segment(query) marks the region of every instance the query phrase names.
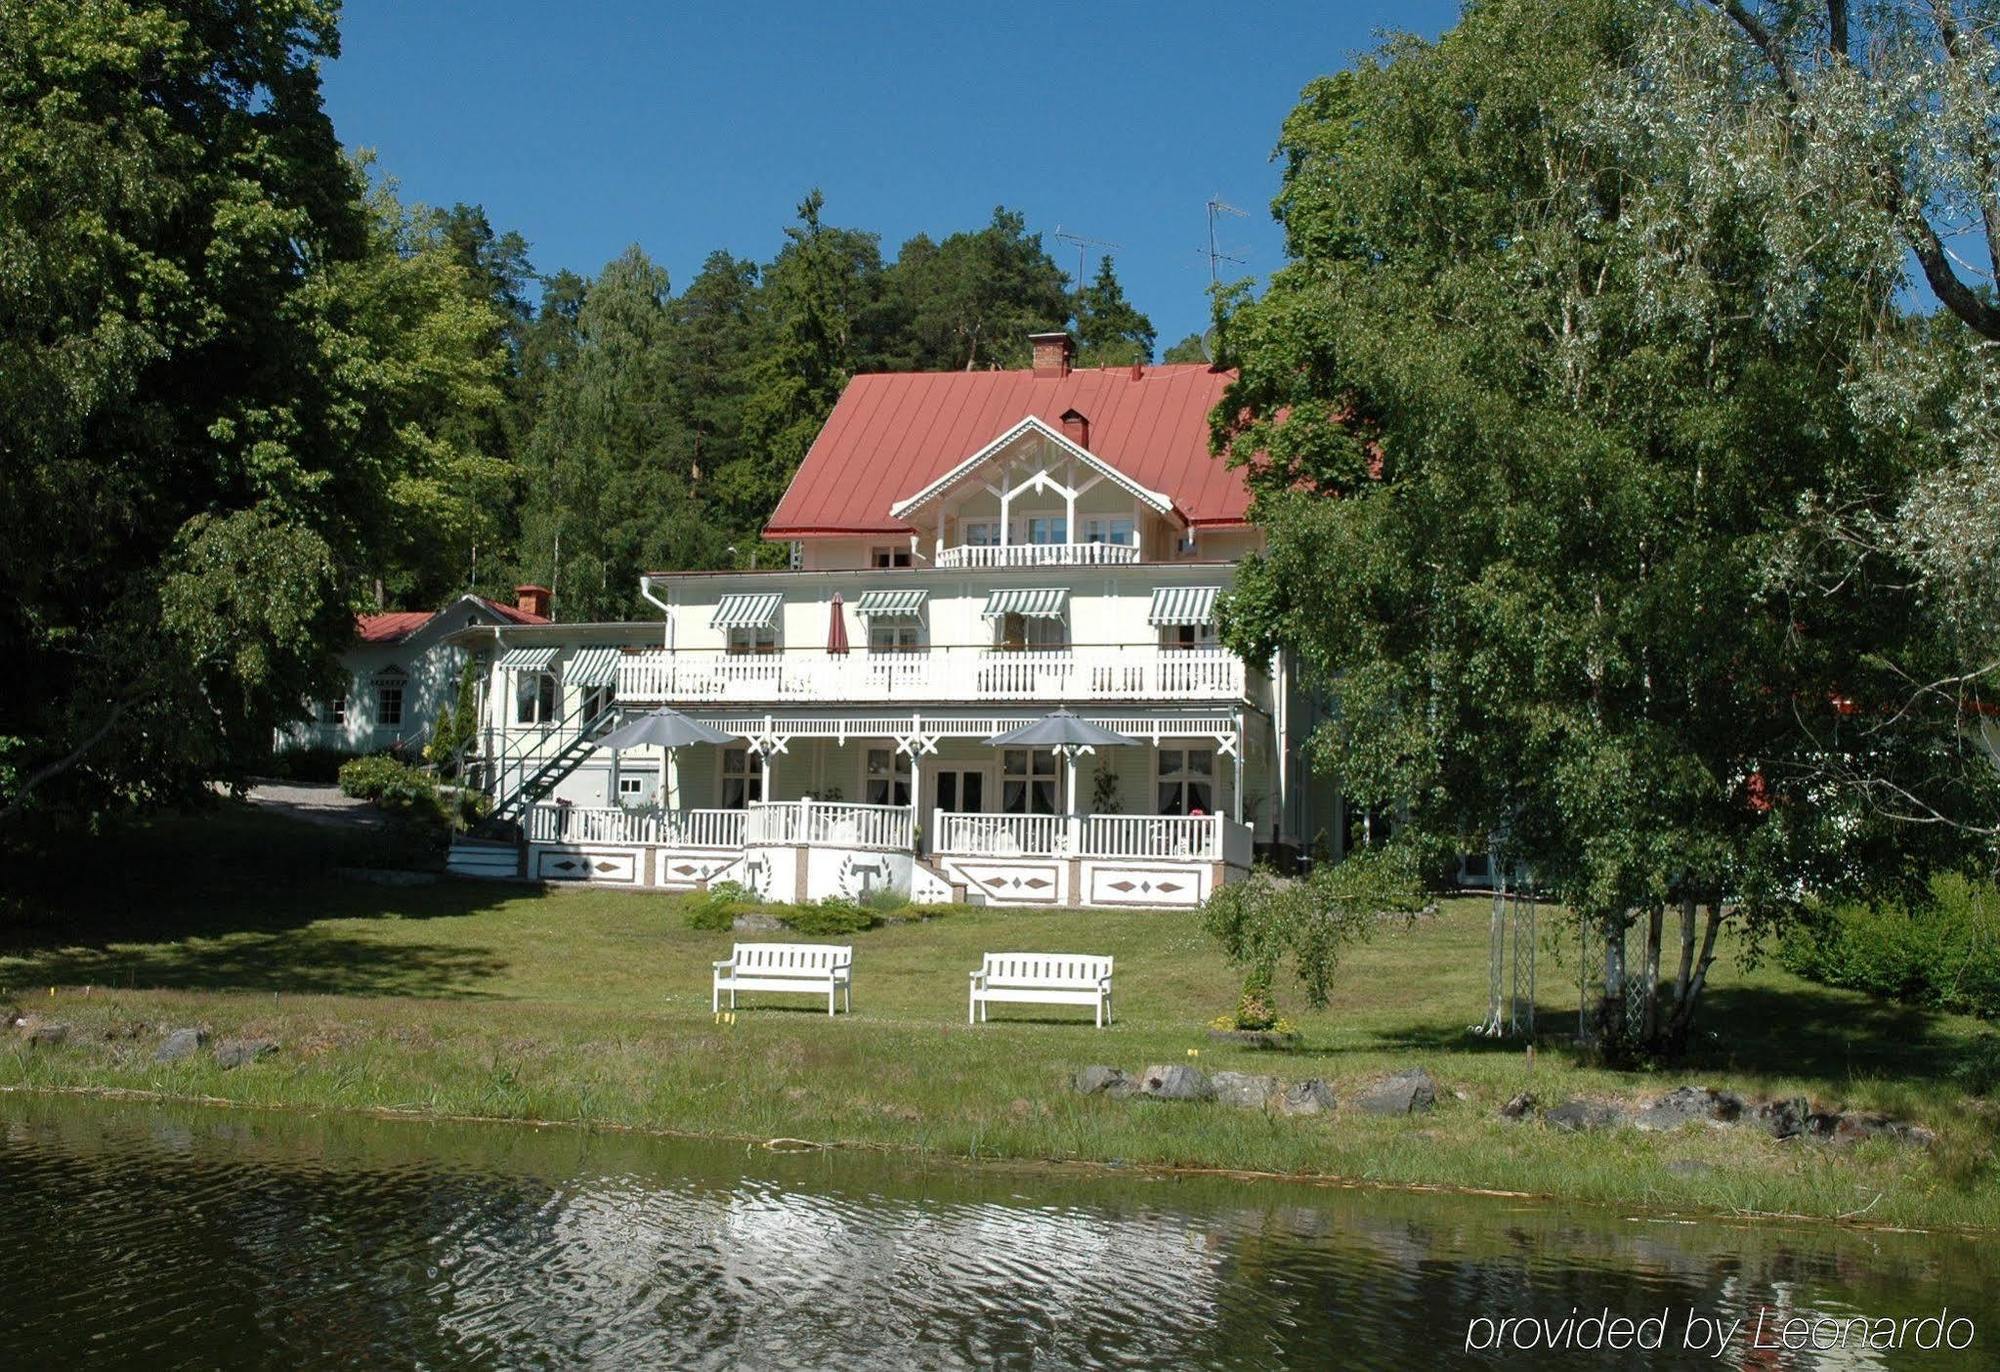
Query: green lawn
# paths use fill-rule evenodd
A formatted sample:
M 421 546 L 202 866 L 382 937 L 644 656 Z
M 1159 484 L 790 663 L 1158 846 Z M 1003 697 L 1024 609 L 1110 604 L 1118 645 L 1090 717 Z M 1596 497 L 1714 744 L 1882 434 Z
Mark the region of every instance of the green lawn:
M 395 889 L 342 878 L 331 870 L 377 842 L 237 812 L 163 824 L 42 865 L 44 890 L 19 895 L 0 943 L 0 988 L 25 1009 L 73 1024 L 69 1045 L 0 1048 L 0 1086 L 125 1088 L 254 1104 L 430 1112 L 925 1149 L 950 1155 L 1183 1165 L 1530 1192 L 1620 1205 L 1840 1215 L 1893 1224 L 2000 1225 L 1991 1161 L 2000 1125 L 1988 1101 L 1965 1098 L 1949 1074 L 1981 1026 L 1804 984 L 1775 967 L 1718 966 L 1700 1060 L 1667 1077 L 1579 1068 L 1569 1053 L 1577 990 L 1555 916 L 1545 911 L 1538 1053 L 1469 1037 L 1486 999 L 1486 900 L 1446 900 L 1436 918 L 1385 927 L 1343 964 L 1328 1012 L 1285 1006 L 1305 1035 L 1304 1051 L 1277 1056 L 1211 1045 L 1205 1022 L 1234 1003 L 1237 982 L 1186 914 L 968 911 L 857 935 L 854 1014 L 831 1021 L 805 997 L 748 997 L 733 1024 L 709 1014 L 708 969 L 733 936 L 686 930 L 676 897 L 454 883 Z M 1551 1104 L 1574 1095 L 1646 1097 L 1686 1080 L 1904 1115 L 1938 1131 L 1933 1150 L 1773 1142 L 1739 1130 L 1578 1137 L 1496 1119 L 1497 1106 L 1524 1088 Z M 1427 1066 L 1443 1088 L 1436 1112 L 1414 1120 L 1271 1118 L 1225 1107 L 1077 1098 L 1065 1086 L 1075 1068 L 1188 1061 L 1204 1066 L 1324 1078 L 1341 1094 L 1403 1065 Z M 987 1026 L 965 1024 L 966 973 L 986 950 L 1102 951 L 1118 958 L 1119 1023 L 1096 1032 L 1084 1012 L 1003 1006 Z M 283 1051 L 259 1065 L 225 1073 L 206 1058 L 165 1068 L 150 1061 L 159 1031 L 186 1024 L 279 1038 Z

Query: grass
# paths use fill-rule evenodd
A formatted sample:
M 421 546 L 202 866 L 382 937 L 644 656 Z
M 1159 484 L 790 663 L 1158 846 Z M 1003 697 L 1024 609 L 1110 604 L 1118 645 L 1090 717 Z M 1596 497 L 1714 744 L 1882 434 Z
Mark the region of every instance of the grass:
M 807 997 L 749 997 L 732 1024 L 709 1014 L 708 967 L 733 936 L 686 930 L 675 896 L 450 883 L 398 889 L 337 875 L 391 837 L 342 834 L 235 809 L 150 826 L 73 855 L 47 855 L 43 888 L 19 893 L 0 939 L 0 986 L 23 1009 L 73 1025 L 66 1046 L 0 1046 L 0 1087 L 132 1090 L 245 1104 L 507 1118 L 918 1149 L 951 1156 L 1201 1167 L 1511 1191 L 1654 1209 L 1787 1213 L 1939 1228 L 2000 1225 L 1992 1162 L 2000 1116 L 1953 1084 L 1952 1069 L 1978 1037 L 1978 1023 L 1806 984 L 1771 964 L 1748 968 L 1733 952 L 1718 966 L 1697 1059 L 1669 1076 L 1581 1067 L 1568 1050 L 1577 994 L 1553 915 L 1545 918 L 1537 1053 L 1469 1036 L 1486 999 L 1486 900 L 1446 900 L 1435 918 L 1386 927 L 1345 960 L 1329 1010 L 1311 1014 L 1280 984 L 1281 1005 L 1305 1036 L 1301 1052 L 1273 1055 L 1210 1043 L 1205 1022 L 1233 1004 L 1238 982 L 1185 913 L 967 911 L 857 935 L 854 1014 L 831 1021 Z M 1572 1136 L 1496 1118 L 1498 1106 L 1522 1089 L 1551 1104 L 1572 1096 L 1643 1099 L 1687 1080 L 1911 1117 L 1938 1132 L 1931 1150 L 1771 1141 L 1744 1130 Z M 1190 1061 L 1202 1066 L 1326 1079 L 1341 1096 L 1398 1067 L 1424 1065 L 1442 1087 L 1437 1110 L 1418 1119 L 1378 1120 L 1351 1112 L 1297 1121 L 1215 1106 L 1078 1098 L 1066 1086 L 1077 1067 Z M 1068 1010 L 1004 1006 L 982 1027 L 964 1023 L 966 973 L 985 950 L 1105 951 L 1118 959 L 1119 1023 L 1102 1033 Z M 270 1034 L 284 1045 L 270 1060 L 225 1073 L 204 1054 L 176 1066 L 150 1060 L 161 1032 L 193 1023 L 219 1035 Z

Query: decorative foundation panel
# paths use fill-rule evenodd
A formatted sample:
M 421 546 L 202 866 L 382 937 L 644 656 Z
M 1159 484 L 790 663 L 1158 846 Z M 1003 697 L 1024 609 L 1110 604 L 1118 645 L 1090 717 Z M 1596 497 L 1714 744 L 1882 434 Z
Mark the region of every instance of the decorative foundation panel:
M 671 890 L 689 890 L 730 878 L 730 869 L 739 866 L 743 859 L 741 854 L 733 851 L 693 850 L 663 847 L 652 849 L 653 874 L 652 885 Z
M 966 886 L 968 893 L 984 898 L 991 905 L 1060 905 L 1069 903 L 1067 860 L 1052 858 L 992 858 L 946 857 L 941 862 L 954 879 Z
M 1213 865 L 1204 861 L 1181 864 L 1139 863 L 1113 861 L 1083 862 L 1083 903 L 1101 907 L 1188 908 L 1200 904 L 1209 893 Z
M 549 881 L 580 881 L 619 885 L 643 885 L 641 851 L 635 847 L 611 848 L 583 847 L 563 845 L 533 845 L 530 851 L 530 874 L 537 879 Z

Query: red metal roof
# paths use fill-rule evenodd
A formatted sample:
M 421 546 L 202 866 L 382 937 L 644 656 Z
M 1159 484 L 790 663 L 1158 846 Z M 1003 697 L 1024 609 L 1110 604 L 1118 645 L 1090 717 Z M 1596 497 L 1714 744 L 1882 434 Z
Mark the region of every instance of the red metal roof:
M 1030 371 L 859 374 L 849 383 L 765 527 L 767 538 L 908 533 L 910 527 L 889 516 L 890 505 L 915 494 L 1031 414 L 1063 433 L 1062 414 L 1073 409 L 1089 421 L 1089 450 L 1136 482 L 1166 495 L 1197 526 L 1242 524 L 1251 498 L 1242 474 L 1208 452 L 1208 416 L 1234 375 L 1199 364 L 1149 366 L 1135 379 L 1130 368 L 1080 369 L 1062 377 L 1039 377 Z
M 360 642 L 380 644 L 400 642 L 421 630 L 443 611 L 401 611 L 357 616 L 357 629 Z M 517 624 L 543 624 L 549 622 L 546 618 L 485 597 L 476 597 L 488 608 L 505 620 Z

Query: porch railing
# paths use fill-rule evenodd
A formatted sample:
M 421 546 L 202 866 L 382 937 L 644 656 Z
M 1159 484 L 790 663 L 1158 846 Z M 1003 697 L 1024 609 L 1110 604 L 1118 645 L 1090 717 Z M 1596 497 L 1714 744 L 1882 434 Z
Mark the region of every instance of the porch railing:
M 911 807 L 905 806 L 857 804 L 803 800 L 794 802 L 762 802 L 751 805 L 745 838 L 752 844 L 788 844 L 909 850 L 914 839 Z
M 1021 567 L 1131 565 L 1140 562 L 1140 550 L 1136 545 L 1100 542 L 1048 544 L 966 545 L 939 548 L 934 564 L 941 569 L 975 569 Z
M 1020 815 L 967 814 L 939 810 L 934 813 L 935 850 L 945 855 L 990 857 L 1031 856 L 1148 860 L 1219 861 L 1247 868 L 1252 860 L 1251 828 L 1222 816 Z
M 1249 677 L 1242 659 L 1223 649 L 1166 649 L 1138 646 L 1129 648 L 1100 648 L 853 653 L 842 657 L 818 651 L 734 655 L 711 651 L 690 652 L 656 651 L 625 655 L 619 664 L 618 699 L 623 702 L 937 701 L 1086 700 L 1245 700 Z
M 553 843 L 658 844 L 675 847 L 741 849 L 744 839 L 746 812 L 739 810 L 700 809 L 659 811 L 631 810 L 614 807 L 585 807 L 539 803 L 528 812 L 527 835 L 530 842 Z

